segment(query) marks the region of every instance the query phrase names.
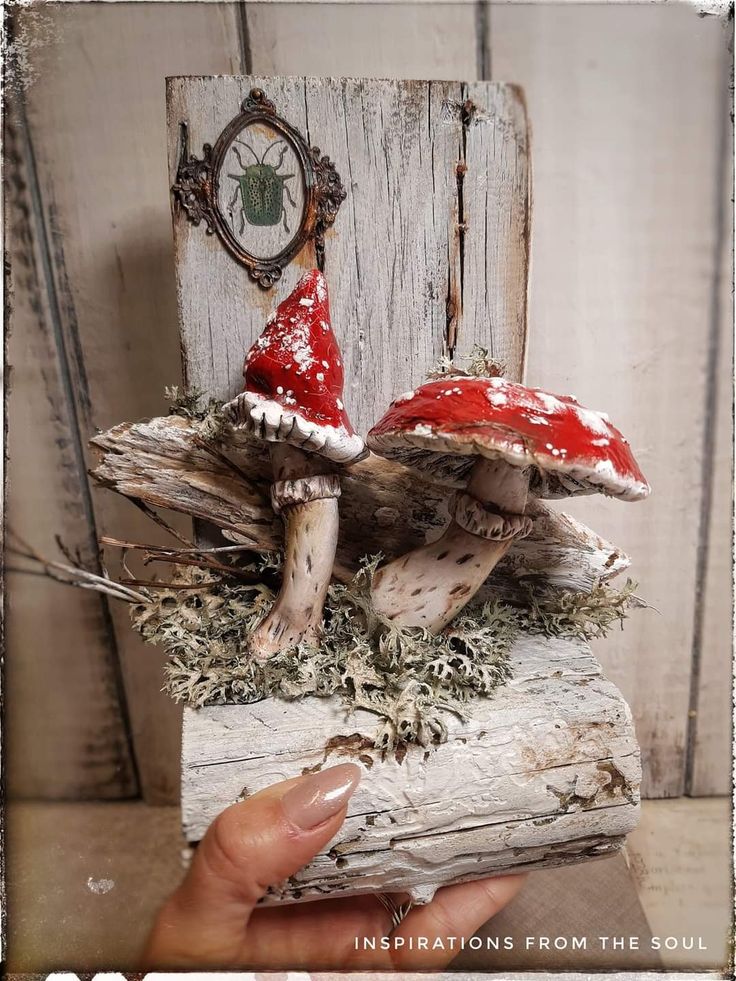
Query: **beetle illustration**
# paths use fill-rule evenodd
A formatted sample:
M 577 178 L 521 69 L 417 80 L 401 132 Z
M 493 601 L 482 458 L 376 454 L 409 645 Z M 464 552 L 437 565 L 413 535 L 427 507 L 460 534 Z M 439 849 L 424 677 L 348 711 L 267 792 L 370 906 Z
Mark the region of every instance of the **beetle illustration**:
M 244 232 L 246 222 L 255 226 L 275 226 L 283 219 L 284 230 L 289 233 L 284 196 L 284 191 L 291 206 L 296 208 L 296 203 L 286 182 L 296 175 L 278 173 L 289 147 L 284 140 L 278 140 L 268 146 L 260 159 L 251 146 L 240 140 L 234 141 L 249 151 L 255 159 L 255 163 L 246 165 L 237 147 L 233 144 L 231 148 L 235 154 L 242 169 L 242 174 L 227 174 L 239 184 L 230 202 L 228 209 L 233 227 L 235 222 L 234 212 L 239 196 L 241 204 L 239 211 L 240 225 L 240 235 Z M 279 157 L 275 165 L 266 163 L 266 159 L 271 150 L 281 145 Z

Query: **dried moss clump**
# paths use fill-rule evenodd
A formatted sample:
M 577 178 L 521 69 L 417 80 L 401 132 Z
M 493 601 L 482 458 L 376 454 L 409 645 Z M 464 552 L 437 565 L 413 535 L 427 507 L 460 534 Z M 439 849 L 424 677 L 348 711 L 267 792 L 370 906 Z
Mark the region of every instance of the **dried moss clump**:
M 505 363 L 490 356 L 489 350 L 475 344 L 468 356 L 456 356 L 452 358 L 443 355 L 433 367 L 429 373 L 429 378 L 440 378 L 447 375 L 473 377 L 503 377 L 507 371 Z M 463 368 L 459 362 L 464 363 Z
M 210 397 L 205 401 L 204 393 L 196 388 L 184 389 L 180 390 L 177 386 L 165 387 L 165 396 L 169 403 L 169 414 L 180 416 L 188 420 L 202 424 L 200 430 L 202 437 L 216 443 L 220 441 L 229 429 L 229 424 L 222 412 L 223 401 Z
M 177 576 L 181 589 L 163 589 L 133 609 L 133 624 L 147 641 L 162 644 L 169 654 L 165 688 L 174 699 L 192 706 L 253 702 L 272 695 L 289 700 L 310 696 L 341 695 L 347 707 L 367 709 L 381 719 L 375 745 L 388 749 L 409 741 L 424 745 L 445 740 L 447 713 L 463 716 L 463 706 L 473 698 L 489 696 L 509 678 L 509 651 L 518 631 L 585 638 L 602 636 L 637 603 L 632 582 L 619 592 L 601 584 L 590 593 L 569 593 L 554 589 L 529 595 L 529 605 L 521 609 L 498 601 L 467 607 L 439 636 L 421 629 L 401 627 L 377 614 L 370 601 L 370 586 L 378 558 L 366 563 L 350 585 L 332 585 L 324 612 L 324 634 L 319 650 L 302 645 L 276 655 L 263 666 L 243 658 L 245 639 L 268 611 L 276 596 L 267 586 L 217 578 L 201 569 L 184 568 Z

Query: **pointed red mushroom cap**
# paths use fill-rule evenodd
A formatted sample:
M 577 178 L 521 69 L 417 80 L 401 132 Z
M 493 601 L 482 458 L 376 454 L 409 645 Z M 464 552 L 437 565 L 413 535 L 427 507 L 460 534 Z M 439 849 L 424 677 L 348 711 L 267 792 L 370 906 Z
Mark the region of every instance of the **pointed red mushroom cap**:
M 454 486 L 464 486 L 476 457 L 501 458 L 513 466 L 530 469 L 530 492 L 540 498 L 557 498 L 598 492 L 633 502 L 647 496 L 651 490 L 622 434 L 610 422 L 605 414 L 584 408 L 573 397 L 556 395 L 499 378 L 447 376 L 427 383 L 397 398 L 367 436 L 368 446 L 377 453 L 423 471 L 429 479 Z
M 245 380 L 244 393 L 225 405 L 224 410 L 235 426 L 247 429 L 262 439 L 272 442 L 285 441 L 339 463 L 355 461 L 366 453 L 364 441 L 353 429 L 342 402 L 344 378 L 341 354 L 331 327 L 327 286 L 323 274 L 315 269 L 305 273 L 292 292 L 268 318 L 265 330 L 246 355 L 243 372 Z

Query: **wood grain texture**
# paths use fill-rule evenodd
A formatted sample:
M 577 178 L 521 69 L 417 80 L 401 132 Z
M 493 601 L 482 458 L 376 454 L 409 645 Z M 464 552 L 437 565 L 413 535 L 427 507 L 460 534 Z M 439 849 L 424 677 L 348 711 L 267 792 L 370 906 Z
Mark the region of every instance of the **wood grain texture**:
M 347 383 L 345 402 L 354 425 L 364 433 L 398 393 L 421 381 L 437 358 L 448 351 L 448 336 L 467 340 L 468 349 L 477 339 L 506 354 L 510 376 L 520 376 L 524 346 L 523 322 L 490 321 L 482 298 L 499 292 L 508 282 L 501 249 L 519 250 L 516 231 L 527 209 L 525 120 L 516 89 L 487 85 L 473 93 L 479 109 L 474 121 L 464 123 L 463 105 L 469 92 L 461 83 L 442 82 L 401 84 L 387 80 L 252 78 L 178 79 L 169 81 L 169 139 L 171 180 L 176 171 L 179 121 L 187 121 L 193 150 L 214 140 L 254 84 L 264 88 L 282 114 L 333 158 L 349 192 L 326 243 L 333 325 L 343 351 Z M 187 381 L 218 397 L 232 397 L 241 387 L 242 356 L 261 331 L 268 312 L 291 288 L 312 257 L 306 249 L 270 293 L 263 293 L 229 257 L 216 240 L 189 224 L 181 211 L 174 212 L 179 298 Z M 460 239 L 458 169 L 464 162 L 470 172 L 497 173 L 498 219 L 511 230 L 496 250 L 485 246 L 485 227 L 467 228 Z M 474 248 L 486 254 L 486 265 L 469 295 L 463 296 L 463 255 Z M 478 143 L 477 156 L 467 158 L 465 134 L 484 125 L 498 135 Z M 514 284 L 525 275 L 524 253 L 512 262 Z
M 165 145 L 165 74 L 185 70 L 217 72 L 241 69 L 240 19 L 237 4 L 73 4 L 15 11 L 19 22 L 38 35 L 26 92 L 29 128 L 38 174 L 44 223 L 51 248 L 51 272 L 60 310 L 60 327 L 70 354 L 71 383 L 82 440 L 122 418 L 135 418 L 163 409 L 163 387 L 177 382 L 180 370 Z M 180 714 L 161 690 L 161 658 L 132 634 L 125 609 L 115 609 L 113 613 L 145 797 L 155 802 L 177 799 Z M 151 537 L 150 523 L 115 495 L 101 494 L 94 500 L 98 531 L 131 538 Z M 82 693 L 65 686 L 71 709 L 83 715 Z M 89 633 L 81 630 L 74 639 L 75 646 L 95 643 Z M 16 637 L 18 656 L 31 660 L 35 654 Z M 25 529 L 38 547 L 49 548 L 32 527 Z
M 515 868 L 534 868 L 577 861 L 614 852 L 637 821 L 640 761 L 630 713 L 616 688 L 600 676 L 600 667 L 584 643 L 524 637 L 512 648 L 512 681 L 488 699 L 470 703 L 466 722 L 450 719 L 448 742 L 435 748 L 409 747 L 402 759 L 369 748 L 377 727 L 375 717 L 361 710 L 349 715 L 336 699 L 310 699 L 288 704 L 271 699 L 248 706 L 226 706 L 184 711 L 182 804 L 185 836 L 197 841 L 220 809 L 279 780 L 349 759 L 359 764 L 365 773 L 350 803 L 347 820 L 327 851 L 272 893 L 272 901 L 294 901 L 379 890 L 408 890 L 425 901 L 439 884 L 481 877 Z
M 695 660 L 691 707 L 695 714 L 691 724 L 690 768 L 687 792 L 695 796 L 729 795 L 732 787 L 733 578 L 734 324 L 733 291 L 733 128 L 724 106 L 722 160 L 718 177 L 722 177 L 720 261 L 714 285 L 709 381 L 713 387 L 708 401 L 704 435 L 706 451 L 703 479 L 705 497 L 702 514 L 701 570 L 702 580 L 698 594 L 700 617 L 696 624 L 693 653 Z M 724 96 L 726 91 L 727 60 L 724 56 L 723 74 Z
M 718 194 L 716 184 L 726 32 L 718 18 L 699 18 L 693 6 L 650 5 L 569 6 L 538 4 L 494 6 L 491 21 L 491 61 L 494 75 L 523 85 L 533 126 L 534 218 L 528 383 L 576 394 L 583 403 L 608 411 L 630 441 L 653 487 L 651 499 L 633 508 L 600 499 L 579 500 L 570 510 L 630 553 L 641 594 L 660 612 L 649 611 L 626 631 L 596 648 L 607 672 L 630 700 L 644 756 L 644 795 L 667 796 L 682 794 L 690 691 L 703 463 L 703 436 Z
M 7 788 L 13 797 L 57 799 L 111 799 L 134 795 L 138 788 L 126 727 L 113 633 L 104 597 L 83 591 L 74 591 L 45 579 L 12 571 L 29 565 L 9 553 L 7 560 L 5 704 Z M 75 419 L 67 398 L 66 357 L 54 324 L 56 315 L 45 274 L 43 235 L 34 206 L 34 174 L 27 169 L 21 109 L 15 100 L 5 124 L 6 184 L 5 241 L 10 263 L 10 308 L 7 358 L 12 374 L 7 403 L 8 417 L 7 453 L 11 462 L 5 513 L 11 546 L 19 544 L 12 531 L 31 537 L 35 544 L 54 541 L 55 534 L 88 565 L 95 567 L 97 554 L 84 470 L 80 462 Z
M 476 79 L 476 22 L 474 5 L 463 2 L 452 9 L 443 3 L 391 4 L 360 3 L 340 4 L 319 2 L 307 5 L 299 3 L 249 3 L 245 9 L 250 52 L 250 71 L 265 75 L 309 75 L 409 79 Z
M 100 484 L 151 506 L 177 510 L 218 526 L 230 538 L 267 551 L 283 548 L 283 523 L 273 512 L 270 496 L 272 467 L 267 448 L 234 431 L 228 438 L 226 452 L 209 450 L 188 421 L 175 415 L 136 424 L 122 424 L 94 438 L 92 443 L 102 454 L 91 474 Z M 340 526 L 335 577 L 346 582 L 357 571 L 361 558 L 382 552 L 389 560 L 440 535 L 448 520 L 448 495 L 443 489 L 423 482 L 401 465 L 373 455 L 341 473 Z M 608 581 L 628 568 L 629 557 L 574 519 L 535 500 L 526 509 L 535 522 L 530 536 L 516 541 L 487 582 L 484 592 L 518 599 L 518 583 L 540 580 L 564 589 L 589 590 L 597 580 Z

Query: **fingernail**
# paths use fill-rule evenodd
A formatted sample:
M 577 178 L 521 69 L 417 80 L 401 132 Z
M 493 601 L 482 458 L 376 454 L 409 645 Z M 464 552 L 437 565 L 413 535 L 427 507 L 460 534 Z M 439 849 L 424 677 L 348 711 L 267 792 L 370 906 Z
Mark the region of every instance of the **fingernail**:
M 288 819 L 300 829 L 309 830 L 317 826 L 336 814 L 344 807 L 359 783 L 361 776 L 361 770 L 356 764 L 345 763 L 308 776 L 285 794 L 281 801 L 282 807 Z

